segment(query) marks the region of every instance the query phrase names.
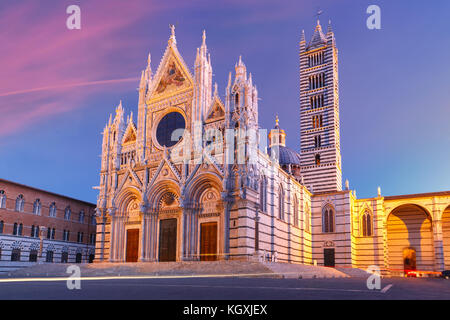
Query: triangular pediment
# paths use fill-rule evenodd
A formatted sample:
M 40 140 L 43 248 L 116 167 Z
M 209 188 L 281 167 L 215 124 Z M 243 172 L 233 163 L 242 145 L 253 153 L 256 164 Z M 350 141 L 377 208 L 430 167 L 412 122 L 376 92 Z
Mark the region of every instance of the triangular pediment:
M 225 115 L 225 109 L 223 104 L 219 97 L 214 97 L 214 98 L 206 118 L 206 122 L 213 122 L 215 121 L 224 119 Z
M 125 132 L 122 142 L 123 145 L 131 144 L 136 142 L 137 133 L 136 132 L 136 128 L 134 124 L 130 121 Z
M 169 180 L 176 181 L 178 184 L 181 179 L 181 173 L 178 171 L 176 166 L 172 164 L 169 160 L 164 158 L 165 159 L 162 159 L 157 169 L 151 172 L 152 176 L 149 186 L 154 185 L 157 181 L 162 180 Z
M 188 68 L 174 44 L 168 46 L 162 59 L 150 89 L 148 98 L 151 100 L 169 96 L 179 93 L 180 91 L 184 91 L 192 87 L 193 83 L 193 79 Z

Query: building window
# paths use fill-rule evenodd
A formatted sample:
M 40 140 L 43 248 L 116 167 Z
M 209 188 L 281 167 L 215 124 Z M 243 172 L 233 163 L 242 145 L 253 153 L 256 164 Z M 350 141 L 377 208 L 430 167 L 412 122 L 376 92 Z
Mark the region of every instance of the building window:
M 47 239 L 51 239 L 54 240 L 55 238 L 56 231 L 55 228 L 52 228 L 48 227 L 47 232 Z
M 12 250 L 11 255 L 11 261 L 20 261 L 21 251 L 19 248 L 16 248 Z
M 50 250 L 51 251 L 47 251 L 46 254 L 46 262 L 48 263 L 52 263 L 53 261 L 54 252 Z
M 77 241 L 78 243 L 82 243 L 83 241 L 83 232 L 78 232 L 77 235 Z
M 64 217 L 65 220 L 70 220 L 71 212 L 70 206 L 68 206 L 67 208 L 66 206 Z
M 282 188 L 283 187 L 280 187 L 279 192 L 279 219 L 284 220 L 284 192 Z
M 293 211 L 294 209 L 293 215 L 294 223 L 293 223 L 295 227 L 298 227 L 299 223 L 298 224 L 299 217 L 298 212 L 299 208 L 298 201 L 297 197 L 295 195 L 294 202 L 294 206 Z
M 325 85 L 325 74 L 323 73 L 319 73 L 321 74 L 316 74 L 309 77 L 309 90 L 312 90 L 324 87 Z
M 91 225 L 96 225 L 96 217 L 94 213 L 91 217 Z
M 313 129 L 320 128 L 323 126 L 323 116 L 321 115 L 316 115 L 312 116 L 312 125 Z
M 30 236 L 33 237 L 38 238 L 39 236 L 39 226 L 35 226 L 33 224 L 31 228 L 31 232 Z
M 68 252 L 62 252 L 61 257 L 61 263 L 68 263 Z
M 56 203 L 54 202 L 50 204 L 49 211 L 49 216 L 52 217 L 56 217 Z
M 81 210 L 79 214 L 79 223 L 84 223 L 84 221 L 85 215 L 84 210 Z
M 90 244 L 93 245 L 95 244 L 96 238 L 96 234 L 94 233 L 92 234 L 90 234 Z
M 263 175 L 260 184 L 260 210 L 264 212 L 268 211 L 267 210 L 267 181 L 265 177 Z
M 0 234 L 2 234 L 4 229 L 4 221 L 2 221 L 4 220 L 0 221 Z
M 322 218 L 322 231 L 325 233 L 333 233 L 335 229 L 335 220 L 334 213 L 333 209 L 329 206 L 328 206 L 323 209 Z
M 41 204 L 40 199 L 36 199 L 34 203 L 33 204 L 33 214 L 37 215 L 41 215 Z
M 315 147 L 316 148 L 320 148 L 321 146 L 321 137 L 322 136 L 318 135 L 314 137 Z
M 322 93 L 321 95 L 317 95 L 313 96 L 310 97 L 310 108 L 313 109 L 322 108 L 324 105 L 324 96 Z
M 361 220 L 361 224 L 362 236 L 365 237 L 371 237 L 373 234 L 373 227 L 372 216 L 370 212 L 368 211 L 367 211 L 362 215 Z
M 22 194 L 20 195 L 16 198 L 16 201 L 15 210 L 19 212 L 23 212 L 24 210 L 24 201 L 25 203 L 24 198 Z
M 13 235 L 20 236 L 22 235 L 23 229 L 23 224 L 14 223 L 13 230 Z
M 0 190 L 0 208 L 6 208 L 6 195 L 4 190 Z
M 69 230 L 64 230 L 63 233 L 63 241 L 69 241 Z
M 37 262 L 38 251 L 34 249 L 32 250 L 30 250 L 29 258 L 29 262 Z
M 318 166 L 321 164 L 321 159 L 320 154 L 316 154 L 315 157 L 315 165 Z

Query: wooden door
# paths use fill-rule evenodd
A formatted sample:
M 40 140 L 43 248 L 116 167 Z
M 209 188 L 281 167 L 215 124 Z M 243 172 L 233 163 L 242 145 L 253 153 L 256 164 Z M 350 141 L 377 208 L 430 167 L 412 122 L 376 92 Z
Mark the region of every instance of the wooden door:
M 211 223 L 202 223 L 201 226 L 200 249 L 201 258 L 199 259 L 202 261 L 213 261 L 217 260 L 217 225 L 216 221 Z
M 139 237 L 139 229 L 128 229 L 127 232 L 126 254 L 126 262 L 137 262 L 138 260 Z
M 177 219 L 166 219 L 160 221 L 159 247 L 159 261 L 163 262 L 166 261 L 176 261 L 176 256 L 177 234 Z
M 335 249 L 324 249 L 324 266 L 329 267 L 335 267 Z

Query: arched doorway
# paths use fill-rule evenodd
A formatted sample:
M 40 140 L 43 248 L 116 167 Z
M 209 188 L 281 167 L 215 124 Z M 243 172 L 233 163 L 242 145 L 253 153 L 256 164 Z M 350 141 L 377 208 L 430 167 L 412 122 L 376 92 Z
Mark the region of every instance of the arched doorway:
M 178 234 L 178 221 L 181 214 L 179 199 L 177 194 L 171 191 L 166 191 L 159 200 L 158 206 L 159 228 L 159 253 L 158 257 L 160 262 L 168 262 L 177 260 Z
M 445 270 L 450 270 L 450 204 L 444 211 L 442 215 L 442 236 L 443 242 L 444 258 Z
M 392 274 L 402 274 L 407 270 L 413 270 L 434 271 L 434 254 L 433 237 L 431 217 L 422 207 L 411 204 L 406 204 L 398 207 L 393 210 L 388 217 L 387 221 L 388 255 L 389 267 Z

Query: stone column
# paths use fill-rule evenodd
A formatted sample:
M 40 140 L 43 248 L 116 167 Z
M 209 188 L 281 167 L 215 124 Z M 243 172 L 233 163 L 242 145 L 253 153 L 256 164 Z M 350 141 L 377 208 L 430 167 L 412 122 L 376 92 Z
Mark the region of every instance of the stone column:
M 140 208 L 141 214 L 141 245 L 140 256 L 139 261 L 144 262 L 149 261 L 149 253 L 150 245 L 149 241 L 150 231 L 150 216 L 147 207 L 145 204 L 141 204 Z
M 433 234 L 434 244 L 435 266 L 435 271 L 442 271 L 445 269 L 444 258 L 443 243 L 442 224 L 442 220 L 437 220 L 433 222 Z
M 182 218 L 183 233 L 182 246 L 182 260 L 188 261 L 191 260 L 190 251 L 190 226 L 191 210 L 187 208 L 184 208 Z
M 224 203 L 224 228 L 223 232 L 224 238 L 224 249 L 223 251 L 225 260 L 229 260 L 230 256 L 229 257 L 230 251 L 230 214 L 232 203 L 227 194 L 222 194 L 222 199 Z
M 195 260 L 199 260 L 198 253 L 197 254 L 198 234 L 198 225 L 197 227 L 198 220 L 198 216 L 199 210 L 197 208 L 190 210 L 190 251 L 189 249 L 191 259 Z
M 117 245 L 116 228 L 116 218 L 113 214 L 111 217 L 111 223 L 110 242 L 110 250 L 109 261 L 111 262 L 115 262 L 116 260 L 116 249 Z

